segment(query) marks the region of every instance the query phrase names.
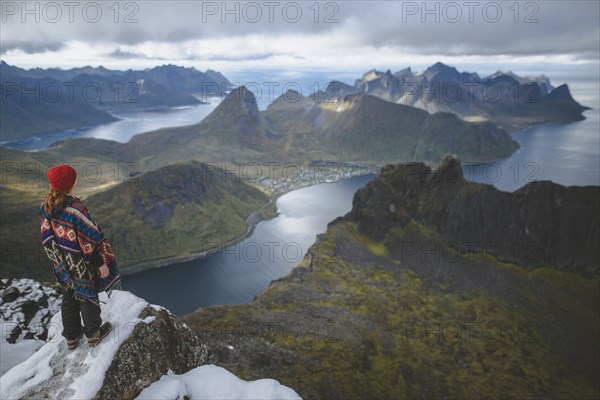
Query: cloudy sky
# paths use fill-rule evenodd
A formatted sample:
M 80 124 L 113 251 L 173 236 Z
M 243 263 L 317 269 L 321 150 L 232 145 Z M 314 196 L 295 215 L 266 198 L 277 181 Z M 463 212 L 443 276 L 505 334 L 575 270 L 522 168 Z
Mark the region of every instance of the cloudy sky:
M 424 3 L 420 1 L 322 1 L 265 1 L 247 2 L 177 1 L 87 2 L 83 1 L 29 2 L 1 0 L 0 58 L 8 63 L 22 67 L 72 67 L 88 65 L 119 69 L 144 68 L 167 63 L 196 67 L 201 70 L 212 68 L 231 76 L 269 71 L 290 77 L 321 73 L 355 76 L 371 68 L 397 70 L 409 66 L 418 71 L 438 61 L 483 74 L 501 70 L 512 70 L 518 73 L 577 74 L 584 76 L 598 76 L 600 47 L 600 1 L 435 1 Z

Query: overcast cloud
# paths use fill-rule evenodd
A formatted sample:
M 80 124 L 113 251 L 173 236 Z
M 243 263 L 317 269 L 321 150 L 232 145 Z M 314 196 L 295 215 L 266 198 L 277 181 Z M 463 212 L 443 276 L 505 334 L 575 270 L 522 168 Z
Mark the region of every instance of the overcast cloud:
M 243 69 L 269 69 L 287 71 L 364 71 L 373 67 L 394 69 L 409 66 L 429 65 L 439 60 L 456 65 L 481 65 L 486 71 L 492 65 L 515 70 L 524 65 L 583 66 L 591 70 L 598 69 L 600 49 L 600 6 L 598 1 L 522 1 L 515 7 L 513 1 L 485 1 L 427 2 L 393 1 L 286 2 L 272 1 L 238 2 L 175 1 L 171 2 L 148 1 L 120 2 L 117 13 L 113 2 L 27 2 L 2 0 L 1 5 L 1 58 L 8 63 L 28 68 L 33 67 L 99 65 L 115 68 L 141 68 L 166 63 L 217 69 L 225 72 Z

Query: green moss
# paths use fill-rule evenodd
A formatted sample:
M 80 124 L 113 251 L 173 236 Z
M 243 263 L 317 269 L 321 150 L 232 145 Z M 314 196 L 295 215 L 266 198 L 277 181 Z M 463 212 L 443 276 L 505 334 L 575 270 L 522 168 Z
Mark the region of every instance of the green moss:
M 425 239 L 437 242 L 441 242 L 441 238 L 434 231 L 411 219 L 405 227 L 392 227 L 387 233 L 382 243 L 387 248 L 393 248 L 397 247 L 398 243 L 401 243 L 409 238 L 416 236 Z
M 273 370 L 266 366 L 259 367 L 260 375 L 273 377 L 292 387 L 304 398 L 459 398 L 471 399 L 492 398 L 597 398 L 600 392 L 585 379 L 558 374 L 556 349 L 548 348 L 537 325 L 531 323 L 533 316 L 527 308 L 513 306 L 478 290 L 449 292 L 447 288 L 426 286 L 417 272 L 391 259 L 395 269 L 383 265 L 391 255 L 389 247 L 386 256 L 373 255 L 370 266 L 354 264 L 340 258 L 336 251 L 336 240 L 347 230 L 355 245 L 368 249 L 373 246 L 349 224 L 334 224 L 312 249 L 312 271 L 307 257 L 289 277 L 274 284 L 252 304 L 228 308 L 230 312 L 220 318 L 201 310 L 192 314 L 196 321 L 248 321 L 267 323 L 271 321 L 297 326 L 316 324 L 331 328 L 327 335 L 300 337 L 275 337 L 269 352 L 286 354 L 286 362 Z M 598 280 L 590 281 L 570 273 L 563 273 L 547 268 L 527 272 L 512 264 L 491 260 L 488 256 L 487 261 L 521 279 L 565 291 L 566 312 L 573 313 L 578 299 L 589 299 L 594 306 L 594 290 L 598 290 Z M 437 236 L 416 222 L 394 231 L 382 242 L 391 244 L 416 236 L 439 240 Z M 226 364 L 226 368 L 237 374 L 236 364 Z M 473 266 L 484 259 L 469 257 Z M 300 282 L 295 279 L 301 272 L 305 279 Z M 538 294 L 531 297 L 541 302 Z
M 352 236 L 352 238 L 365 247 L 375 256 L 383 257 L 388 255 L 388 252 L 384 244 L 379 243 L 375 242 L 367 237 L 358 233 L 356 229 L 355 225 L 348 223 L 346 227 L 348 231 Z

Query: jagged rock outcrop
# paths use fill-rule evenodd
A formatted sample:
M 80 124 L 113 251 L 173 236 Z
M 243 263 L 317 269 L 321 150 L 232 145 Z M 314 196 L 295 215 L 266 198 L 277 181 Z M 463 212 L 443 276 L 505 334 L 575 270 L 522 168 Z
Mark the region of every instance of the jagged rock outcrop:
M 349 219 L 356 224 L 359 232 L 376 241 L 385 240 L 393 228 L 402 228 L 414 220 L 435 231 L 445 240 L 465 252 L 484 251 L 497 256 L 503 260 L 516 263 L 528 269 L 550 265 L 589 276 L 599 275 L 600 256 L 598 252 L 590 251 L 600 240 L 600 188 L 594 186 L 584 187 L 566 187 L 547 181 L 537 181 L 529 183 L 513 193 L 499 191 L 492 186 L 467 181 L 463 178 L 459 159 L 454 156 L 446 156 L 435 171 L 421 163 L 391 165 L 382 169 L 381 174 L 356 193 Z
M 114 291 L 110 298 L 102 295 L 102 318 L 113 323 L 113 331 L 97 346 L 91 349 L 83 337 L 77 349 L 71 351 L 67 350 L 65 339 L 60 335 L 62 328 L 60 313 L 55 315 L 50 323 L 48 342 L 28 359 L 12 369 L 0 378 L 0 399 L 38 399 L 45 398 L 62 399 L 66 398 L 83 399 L 87 398 L 102 399 L 133 399 L 146 387 L 170 370 L 180 374 L 208 362 L 208 354 L 195 333 L 164 308 L 150 305 L 143 300 L 126 291 Z
M 52 317 L 60 308 L 60 293 L 53 287 L 45 285 L 31 279 L 11 279 L 0 279 L 0 318 L 2 325 L 2 332 L 3 336 L 0 340 L 12 344 L 26 340 L 46 340 L 48 333 L 48 325 Z
M 156 381 L 170 370 L 177 374 L 182 374 L 200 365 L 208 363 L 209 356 L 207 348 L 201 345 L 199 338 L 179 320 L 165 309 L 154 306 L 148 306 L 140 313 L 139 318 L 150 323 L 138 324 L 135 329 L 125 342 L 121 345 L 105 375 L 103 386 L 93 398 L 98 399 L 135 398 L 141 389 Z

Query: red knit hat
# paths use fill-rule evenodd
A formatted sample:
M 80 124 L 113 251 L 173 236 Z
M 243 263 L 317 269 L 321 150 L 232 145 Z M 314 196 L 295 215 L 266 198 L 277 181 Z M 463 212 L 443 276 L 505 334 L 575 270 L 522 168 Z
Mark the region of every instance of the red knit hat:
M 54 167 L 48 170 L 47 174 L 48 180 L 52 188 L 62 191 L 67 191 L 72 188 L 75 183 L 77 176 L 76 172 L 71 166 L 63 164 Z

